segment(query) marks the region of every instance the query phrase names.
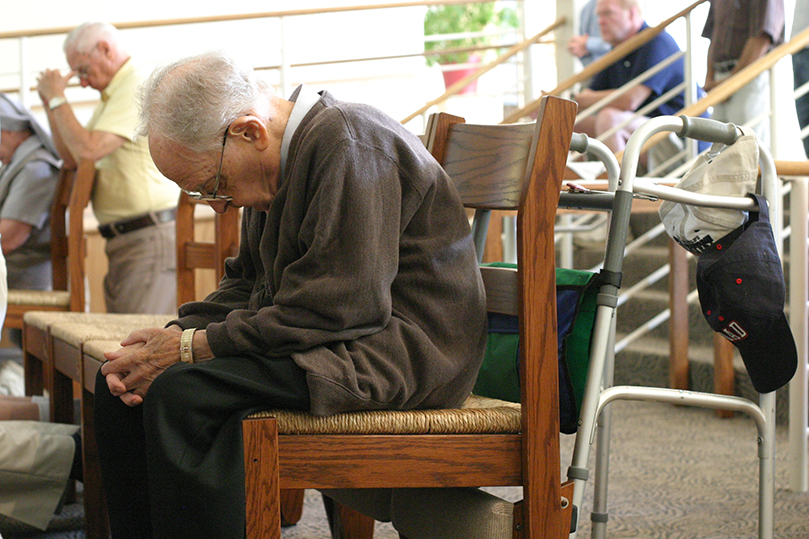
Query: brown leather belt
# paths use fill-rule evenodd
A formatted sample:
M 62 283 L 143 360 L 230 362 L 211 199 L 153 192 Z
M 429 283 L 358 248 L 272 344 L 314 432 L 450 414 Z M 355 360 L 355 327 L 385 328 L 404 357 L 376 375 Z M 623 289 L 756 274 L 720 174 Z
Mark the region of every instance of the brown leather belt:
M 176 207 L 146 214 L 136 217 L 102 225 L 99 226 L 99 231 L 104 238 L 108 239 L 147 227 L 163 223 L 174 220 L 176 216 Z

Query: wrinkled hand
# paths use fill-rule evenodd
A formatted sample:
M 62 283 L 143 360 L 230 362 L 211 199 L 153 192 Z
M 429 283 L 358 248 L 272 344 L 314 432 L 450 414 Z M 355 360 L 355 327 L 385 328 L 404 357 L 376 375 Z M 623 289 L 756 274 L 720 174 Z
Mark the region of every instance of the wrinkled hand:
M 37 79 L 37 90 L 42 101 L 47 104 L 48 101 L 54 97 L 63 96 L 69 80 L 76 74 L 72 71 L 63 76 L 59 70 L 53 69 L 48 69 L 41 72 Z
M 121 348 L 113 352 L 104 353 L 108 361 L 102 365 L 101 370 L 106 379 L 110 392 L 129 406 L 136 406 L 141 404 L 151 384 L 166 368 L 180 361 L 179 350 L 181 331 L 176 325 L 166 329 L 158 328 L 141 329 L 133 332 L 121 342 Z
M 585 35 L 574 36 L 569 39 L 567 46 L 567 50 L 574 55 L 580 58 L 586 56 L 589 52 L 587 48 L 587 41 L 590 35 L 584 34 Z

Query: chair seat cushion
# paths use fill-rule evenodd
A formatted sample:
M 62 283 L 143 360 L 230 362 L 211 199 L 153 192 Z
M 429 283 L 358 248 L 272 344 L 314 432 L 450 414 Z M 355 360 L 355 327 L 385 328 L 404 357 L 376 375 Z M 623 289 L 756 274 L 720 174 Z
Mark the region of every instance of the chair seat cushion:
M 82 343 L 92 340 L 122 340 L 135 330 L 147 327 L 162 327 L 175 317 L 167 315 L 133 315 L 101 314 L 94 318 L 79 322 L 55 320 L 49 325 L 51 337 L 58 339 L 78 348 Z
M 105 360 L 104 353 L 114 351 L 120 348 L 120 340 L 90 340 L 83 343 L 82 350 L 84 354 L 93 358 L 103 363 Z
M 7 295 L 7 301 L 9 305 L 20 305 L 50 307 L 61 307 L 68 309 L 70 305 L 70 293 L 66 291 L 49 291 L 18 289 L 9 289 Z
M 119 326 L 128 325 L 132 330 L 143 327 L 162 327 L 177 316 L 170 315 L 126 314 L 71 312 L 36 311 L 27 311 L 23 318 L 25 324 L 44 330 L 48 329 L 57 324 L 82 324 L 100 326 L 104 325 L 111 326 Z
M 276 418 L 280 434 L 429 434 L 518 433 L 521 429 L 521 412 L 519 404 L 471 395 L 460 409 L 441 409 L 394 411 L 364 411 L 343 413 L 324 417 L 316 416 L 303 412 L 287 410 L 274 410 L 259 412 L 249 418 Z

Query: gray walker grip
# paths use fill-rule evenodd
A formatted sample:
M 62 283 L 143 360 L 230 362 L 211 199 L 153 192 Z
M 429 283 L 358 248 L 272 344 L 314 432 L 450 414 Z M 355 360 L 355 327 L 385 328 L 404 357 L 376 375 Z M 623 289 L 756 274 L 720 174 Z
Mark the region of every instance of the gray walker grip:
M 735 125 L 731 123 L 725 123 L 710 119 L 704 118 L 695 118 L 682 115 L 678 117 L 683 121 L 683 127 L 677 134 L 679 137 L 690 138 L 714 143 L 718 142 L 727 145 L 731 145 L 735 142 L 739 135 L 739 131 Z
M 575 151 L 581 153 L 587 152 L 589 145 L 589 138 L 586 134 L 574 132 L 572 135 L 570 149 L 571 151 Z

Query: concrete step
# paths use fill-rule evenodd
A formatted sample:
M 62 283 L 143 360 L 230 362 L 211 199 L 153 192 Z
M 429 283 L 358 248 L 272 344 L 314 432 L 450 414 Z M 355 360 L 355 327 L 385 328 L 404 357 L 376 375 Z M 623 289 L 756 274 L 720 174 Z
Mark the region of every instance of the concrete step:
M 660 290 L 646 290 L 640 292 L 625 303 L 618 307 L 617 311 L 616 322 L 617 331 L 621 333 L 628 333 L 649 322 L 662 311 L 668 308 L 668 293 Z M 696 345 L 710 346 L 713 338 L 713 332 L 705 320 L 698 301 L 689 304 L 689 334 L 691 342 Z M 652 337 L 667 340 L 669 335 L 669 322 L 667 321 L 648 333 Z

